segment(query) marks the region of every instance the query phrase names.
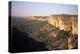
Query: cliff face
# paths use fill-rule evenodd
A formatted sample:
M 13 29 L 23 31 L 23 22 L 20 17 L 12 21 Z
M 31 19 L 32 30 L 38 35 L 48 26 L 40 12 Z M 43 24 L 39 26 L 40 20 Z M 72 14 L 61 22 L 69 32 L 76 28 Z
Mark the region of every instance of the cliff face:
M 72 21 L 72 33 L 74 34 L 78 34 L 78 16 L 73 16 L 71 17 Z
M 52 15 L 54 16 L 50 16 L 48 19 L 48 23 L 54 26 L 59 27 L 60 30 L 68 31 L 72 30 L 70 31 L 74 34 L 78 34 L 77 33 L 78 28 L 77 30 L 78 24 L 78 16 L 76 15 Z
M 48 23 L 59 28 L 61 30 L 67 31 L 71 31 L 72 35 L 68 38 L 68 48 L 70 49 L 74 48 L 75 43 L 74 45 L 74 43 L 77 39 L 76 40 L 77 36 L 76 34 L 78 34 L 78 16 L 76 15 L 52 15 L 54 16 L 50 16 L 48 19 Z

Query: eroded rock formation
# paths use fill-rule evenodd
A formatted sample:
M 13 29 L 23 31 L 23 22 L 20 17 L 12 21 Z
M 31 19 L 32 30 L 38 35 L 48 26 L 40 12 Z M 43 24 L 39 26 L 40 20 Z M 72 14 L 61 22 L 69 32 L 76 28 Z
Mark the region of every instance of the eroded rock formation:
M 61 30 L 67 31 L 71 31 L 72 35 L 68 38 L 68 48 L 70 49 L 75 47 L 73 46 L 75 41 L 75 38 L 78 36 L 74 34 L 78 34 L 78 16 L 76 15 L 51 15 L 48 19 L 48 23 L 59 28 Z

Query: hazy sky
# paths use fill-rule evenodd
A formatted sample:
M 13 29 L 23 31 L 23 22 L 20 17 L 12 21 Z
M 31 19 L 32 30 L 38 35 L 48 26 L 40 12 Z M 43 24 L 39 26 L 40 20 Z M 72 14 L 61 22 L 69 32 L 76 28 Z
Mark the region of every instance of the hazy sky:
M 25 16 L 46 16 L 54 14 L 64 14 L 62 13 L 67 14 L 76 14 L 77 16 L 78 12 L 78 6 L 76 5 L 60 4 L 50 3 L 41 3 L 27 2 L 13 1 L 12 4 L 12 16 L 24 17 Z

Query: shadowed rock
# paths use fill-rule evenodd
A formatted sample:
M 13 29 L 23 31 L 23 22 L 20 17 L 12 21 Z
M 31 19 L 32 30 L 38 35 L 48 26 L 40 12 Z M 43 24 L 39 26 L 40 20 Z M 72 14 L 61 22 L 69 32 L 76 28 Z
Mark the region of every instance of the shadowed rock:
M 10 46 L 11 44 L 10 51 L 11 52 L 13 53 L 18 52 L 26 52 L 37 51 L 41 51 L 48 50 L 47 47 L 46 49 L 44 43 L 36 41 L 36 40 L 30 37 L 27 36 L 29 35 L 25 32 L 23 32 L 16 28 L 12 28 L 12 32 L 10 33 L 12 33 L 11 37 L 11 41 Z

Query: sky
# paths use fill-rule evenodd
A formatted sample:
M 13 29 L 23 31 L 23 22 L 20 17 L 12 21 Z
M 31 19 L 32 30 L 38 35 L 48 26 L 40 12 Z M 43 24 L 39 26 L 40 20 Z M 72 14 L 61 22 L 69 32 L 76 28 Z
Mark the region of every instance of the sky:
M 78 15 L 78 6 L 76 5 L 66 4 L 62 4 L 48 3 L 42 3 L 30 2 L 16 1 L 12 1 L 12 6 L 11 4 L 12 10 L 11 9 L 12 16 L 22 17 L 29 16 L 49 16 L 55 14 L 67 14 Z

